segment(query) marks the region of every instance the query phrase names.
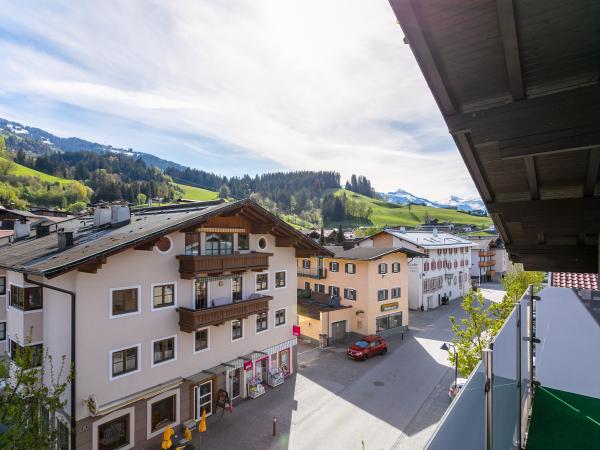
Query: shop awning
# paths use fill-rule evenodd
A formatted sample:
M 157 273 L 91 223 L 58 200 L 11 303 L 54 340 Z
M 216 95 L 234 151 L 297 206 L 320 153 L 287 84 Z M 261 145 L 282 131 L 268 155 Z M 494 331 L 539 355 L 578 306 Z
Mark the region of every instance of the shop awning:
M 191 376 L 184 378 L 188 381 L 195 384 L 205 380 L 214 376 L 216 374 L 206 371 L 201 371 Z
M 235 368 L 234 366 L 227 363 L 222 363 L 209 369 L 205 369 L 204 372 L 206 372 L 211 373 L 215 375 L 220 373 L 224 373 L 230 370 Z

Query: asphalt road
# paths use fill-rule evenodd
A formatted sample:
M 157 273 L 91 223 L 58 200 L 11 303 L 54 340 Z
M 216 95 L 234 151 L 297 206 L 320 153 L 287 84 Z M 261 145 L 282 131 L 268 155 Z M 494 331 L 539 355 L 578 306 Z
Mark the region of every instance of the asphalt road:
M 344 346 L 316 349 L 299 343 L 298 372 L 282 385 L 272 389 L 258 399 L 241 401 L 233 413 L 227 413 L 222 417 L 209 417 L 207 433 L 202 436 L 201 450 L 233 449 L 346 450 L 419 449 L 423 448 L 449 404 L 447 392 L 455 374 L 447 359 L 447 353 L 439 347 L 452 336 L 448 318 L 451 314 L 461 318 L 460 301 L 431 311 L 410 313 L 410 332 L 401 340 L 400 336 L 389 338 L 390 348 L 386 355 L 359 362 L 347 359 Z M 503 294 L 497 285 L 481 287 L 485 297 L 492 301 L 499 301 Z M 277 419 L 277 434 L 273 438 L 272 431 L 273 418 Z

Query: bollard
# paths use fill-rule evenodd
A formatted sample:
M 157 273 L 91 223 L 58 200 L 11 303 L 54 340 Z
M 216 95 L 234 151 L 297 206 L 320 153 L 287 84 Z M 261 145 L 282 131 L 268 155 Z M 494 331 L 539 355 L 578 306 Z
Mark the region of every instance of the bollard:
M 272 435 L 275 436 L 276 436 L 276 419 L 274 416 L 273 421 L 273 428 Z

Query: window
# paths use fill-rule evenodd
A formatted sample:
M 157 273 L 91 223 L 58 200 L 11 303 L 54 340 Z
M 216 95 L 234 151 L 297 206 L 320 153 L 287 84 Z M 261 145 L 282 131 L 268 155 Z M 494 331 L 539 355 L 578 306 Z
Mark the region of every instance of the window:
M 224 255 L 233 254 L 233 233 L 207 233 L 206 238 L 206 255 L 212 256 L 217 255 Z
M 29 287 L 25 288 L 11 284 L 9 301 L 9 305 L 18 309 L 25 310 L 24 311 L 41 309 L 43 307 L 42 292 L 41 287 Z
M 155 341 L 153 341 L 153 365 L 154 365 L 177 359 L 176 358 L 176 340 L 175 336 Z
M 311 267 L 311 261 L 308 259 L 304 259 L 302 262 L 302 267 L 305 269 L 310 269 Z
M 194 256 L 200 255 L 200 247 L 201 249 L 200 240 L 200 233 L 185 233 L 185 255 L 189 255 Z
M 111 315 L 116 316 L 128 314 L 133 314 L 139 312 L 139 303 L 138 299 L 139 295 L 139 287 L 129 287 L 131 288 L 111 289 L 111 298 L 112 302 L 111 309 Z
M 152 289 L 153 295 L 153 301 L 152 305 L 153 309 L 167 307 L 175 305 L 175 289 L 176 291 L 175 283 L 168 283 L 170 284 L 157 285 L 153 285 Z
M 25 352 L 25 348 L 12 339 L 9 339 L 9 349 L 11 360 L 17 363 L 17 359 L 19 355 L 23 355 L 24 360 L 19 361 L 20 366 L 22 364 L 28 366 L 25 368 L 32 368 L 36 367 L 41 366 L 43 359 L 43 345 L 39 344 L 27 345 L 27 352 Z
M 260 291 L 268 290 L 268 273 L 259 273 L 261 274 L 256 274 L 256 287 L 255 289 L 257 292 Z
M 339 263 L 337 262 L 330 262 L 329 265 L 329 270 L 332 272 L 338 272 L 339 270 Z
M 267 241 L 266 238 L 262 237 L 260 239 L 259 237 L 258 245 L 261 250 L 262 250 L 266 249 L 267 245 Z
M 427 263 L 424 263 L 423 268 L 424 271 L 428 271 L 429 269 L 429 262 L 425 262 Z
M 243 338 L 243 324 L 242 320 L 235 319 L 231 323 L 232 341 L 237 340 Z
M 194 352 L 200 352 L 209 349 L 209 328 L 199 330 L 195 331 L 194 336 Z
M 62 420 L 57 417 L 56 421 L 57 445 L 57 450 L 69 450 L 70 446 L 70 431 L 69 426 L 64 419 Z
M 5 295 L 6 293 L 6 277 L 0 277 L 0 295 Z
M 378 295 L 378 301 L 383 301 L 388 299 L 388 290 L 386 289 L 383 289 L 378 291 L 377 297 Z
M 140 346 L 136 346 L 124 349 L 113 351 L 111 355 L 111 369 L 112 377 L 115 377 L 134 372 L 138 370 L 139 366 L 138 362 Z
M 436 290 L 442 287 L 443 279 L 442 275 L 437 277 L 434 277 L 426 279 L 423 280 L 423 291 L 426 292 Z
M 388 269 L 388 268 L 386 263 L 380 263 L 378 266 L 378 272 L 379 274 L 383 274 L 387 273 Z
M 249 235 L 246 233 L 239 233 L 238 236 L 238 250 L 249 250 Z
M 286 272 L 284 271 L 280 271 L 275 273 L 275 287 L 278 288 L 282 288 L 286 286 Z
M 399 262 L 394 262 L 392 265 L 392 271 L 393 273 L 397 273 L 400 272 L 400 267 L 401 267 Z
M 243 283 L 242 278 L 241 276 L 237 276 L 232 279 L 232 297 L 233 301 L 238 301 L 242 300 L 243 296 Z
M 98 437 L 98 450 L 114 450 L 130 445 L 130 414 L 126 414 L 124 415 L 99 425 L 97 433 Z
M 323 284 L 319 284 L 315 283 L 315 292 L 320 293 L 324 293 L 325 291 L 325 286 Z
M 329 286 L 328 288 L 328 292 L 330 296 L 332 296 L 339 297 L 340 293 L 339 287 L 335 286 Z
M 397 298 L 401 297 L 401 289 L 400 287 L 396 287 L 391 289 L 391 298 Z
M 4 322 L 0 322 L 0 341 L 5 341 L 6 339 L 6 321 L 2 321 Z
M 344 298 L 348 300 L 356 301 L 357 296 L 356 291 L 356 290 L 348 288 L 345 288 L 344 291 Z
M 267 312 L 263 312 L 256 315 L 256 333 L 263 332 L 261 331 L 266 331 L 268 328 L 268 314 Z
M 159 252 L 163 253 L 167 253 L 171 248 L 172 247 L 172 243 L 170 238 L 166 236 L 164 236 L 160 238 L 156 244 L 156 246 Z
M 157 431 L 176 421 L 176 406 L 177 402 L 176 393 L 151 404 L 151 432 Z
M 310 286 L 310 282 L 304 282 L 304 289 L 306 290 L 310 290 L 311 284 Z
M 345 272 L 349 274 L 355 274 L 356 272 L 356 265 L 353 263 L 346 263 L 345 266 Z
M 389 315 L 376 318 L 376 331 L 379 332 L 394 328 L 401 327 L 402 325 L 402 313 L 398 313 Z
M 203 309 L 208 308 L 208 281 L 200 281 L 199 279 L 195 279 L 194 285 L 195 301 L 195 309 Z
M 285 325 L 286 321 L 286 309 L 280 309 L 275 311 L 275 326 L 278 326 Z

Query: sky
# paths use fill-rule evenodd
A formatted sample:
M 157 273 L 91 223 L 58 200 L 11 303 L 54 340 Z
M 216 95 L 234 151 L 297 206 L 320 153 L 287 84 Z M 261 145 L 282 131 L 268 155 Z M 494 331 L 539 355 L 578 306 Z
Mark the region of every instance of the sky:
M 402 188 L 414 194 L 441 201 L 452 195 L 477 197 L 476 189 L 450 136 L 388 2 L 384 0 L 305 0 L 123 1 L 5 2 L 0 11 L 0 117 L 43 129 L 63 137 L 72 136 L 124 148 L 147 152 L 182 164 L 229 176 L 283 170 L 333 170 L 341 172 L 342 182 L 353 173 L 367 176 L 378 191 L 387 192 Z

